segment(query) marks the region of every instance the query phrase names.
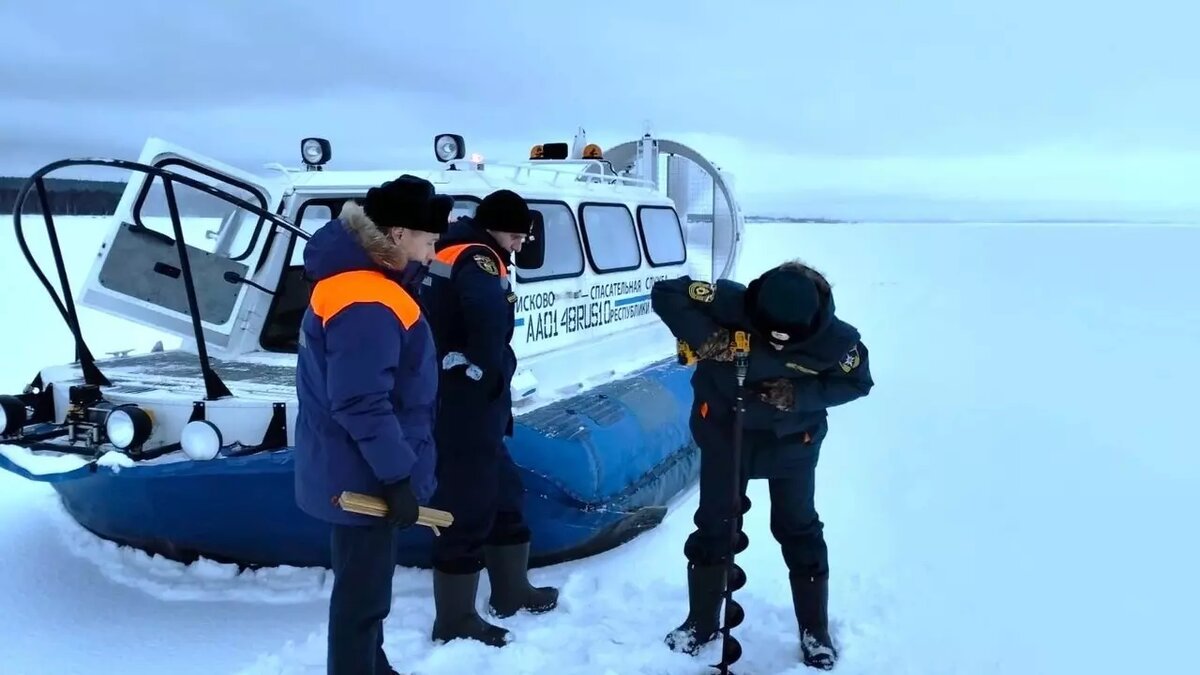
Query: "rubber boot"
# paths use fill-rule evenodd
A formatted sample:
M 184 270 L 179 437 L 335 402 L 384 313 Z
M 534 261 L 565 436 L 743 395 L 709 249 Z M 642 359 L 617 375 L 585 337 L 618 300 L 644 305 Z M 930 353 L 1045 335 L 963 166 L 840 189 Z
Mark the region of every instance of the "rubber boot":
M 530 543 L 484 547 L 485 561 L 492 589 L 489 603 L 492 614 L 500 618 L 507 618 L 522 610 L 526 610 L 534 614 L 541 614 L 550 611 L 557 607 L 558 589 L 551 587 L 533 587 L 528 580 L 528 567 Z
M 479 581 L 479 572 L 467 574 L 449 574 L 435 569 L 433 573 L 434 583 L 435 616 L 432 634 L 433 641 L 447 641 L 460 638 L 479 641 L 489 646 L 503 647 L 511 637 L 509 631 L 488 623 L 476 612 L 475 605 Z
M 810 577 L 791 574 L 789 578 L 800 636 L 803 661 L 806 666 L 830 671 L 837 662 L 838 653 L 834 647 L 828 628 L 827 610 L 828 606 L 828 577 Z
M 688 570 L 689 613 L 685 621 L 667 636 L 665 641 L 671 650 L 692 655 L 698 654 L 699 650 L 718 636 L 721 627 L 720 618 L 720 611 L 724 589 L 725 565 L 699 566 L 689 563 Z

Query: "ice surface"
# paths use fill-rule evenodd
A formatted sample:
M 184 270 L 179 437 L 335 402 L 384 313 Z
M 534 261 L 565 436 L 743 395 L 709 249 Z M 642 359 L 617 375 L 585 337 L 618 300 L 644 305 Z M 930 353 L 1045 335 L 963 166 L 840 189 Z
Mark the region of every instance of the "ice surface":
M 801 256 L 831 275 L 842 315 L 863 329 L 878 384 L 871 397 L 834 411 L 819 470 L 818 499 L 831 552 L 833 631 L 843 650 L 842 675 L 1176 674 L 1193 672 L 1199 559 L 1194 520 L 1200 505 L 1200 453 L 1196 452 L 1192 390 L 1200 374 L 1200 299 L 1193 257 L 1200 248 L 1200 227 L 945 225 L 762 225 L 750 225 L 741 279 L 783 259 Z M 82 531 L 65 516 L 49 487 L 0 473 L 0 631 L 5 675 L 96 672 L 269 675 L 322 673 L 329 578 L 320 571 L 285 569 L 238 575 L 233 568 L 205 562 L 191 568 L 117 548 Z M 531 573 L 535 582 L 562 585 L 562 606 L 552 615 L 505 619 L 519 641 L 500 651 L 466 643 L 433 647 L 427 639 L 432 613 L 429 573 L 398 569 L 385 646 L 397 671 L 424 675 L 481 673 L 696 674 L 716 660 L 716 646 L 696 659 L 668 653 L 660 640 L 687 614 L 683 549 L 696 499 L 692 493 L 652 532 L 613 552 Z M 740 558 L 750 580 L 739 596 L 749 616 L 736 633 L 747 650 L 738 673 L 800 675 L 797 640 L 782 559 L 770 534 L 766 486 L 755 483 L 746 527 L 752 545 Z M 36 364 L 70 359 L 70 340 L 48 301 L 35 294 L 0 306 L 46 324 L 45 334 L 0 333 L 0 385 L 12 392 L 27 383 Z M 28 281 L 8 234 L 0 227 L 0 262 L 15 285 Z M 94 341 L 149 346 L 157 337 L 103 331 L 85 314 Z M 95 250 L 82 236 L 68 254 L 85 261 Z M 1119 648 L 1123 636 L 1137 637 L 1135 653 Z
M 297 604 L 328 598 L 333 578 L 324 569 L 281 567 L 239 572 L 237 565 L 202 560 L 186 565 L 100 539 L 82 528 L 63 511 L 55 509 L 53 519 L 66 549 L 94 567 L 110 581 L 167 601 L 221 602 L 225 601 L 278 604 Z

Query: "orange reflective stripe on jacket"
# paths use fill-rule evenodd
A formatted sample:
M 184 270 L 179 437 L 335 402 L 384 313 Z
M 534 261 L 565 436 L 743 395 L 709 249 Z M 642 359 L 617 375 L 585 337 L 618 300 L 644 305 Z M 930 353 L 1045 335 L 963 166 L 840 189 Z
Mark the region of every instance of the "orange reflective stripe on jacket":
M 466 250 L 472 247 L 481 246 L 492 252 L 496 259 L 499 265 L 499 275 L 502 279 L 507 277 L 507 267 L 503 261 L 503 257 L 496 253 L 491 247 L 484 244 L 474 243 L 468 243 L 451 246 L 444 249 L 436 254 L 435 260 L 443 263 L 452 268 L 460 255 Z
M 416 301 L 397 283 L 378 271 L 361 270 L 342 273 L 318 281 L 314 286 L 310 299 L 310 305 L 323 326 L 348 307 L 356 303 L 379 303 L 389 308 L 407 330 L 420 319 L 420 308 Z

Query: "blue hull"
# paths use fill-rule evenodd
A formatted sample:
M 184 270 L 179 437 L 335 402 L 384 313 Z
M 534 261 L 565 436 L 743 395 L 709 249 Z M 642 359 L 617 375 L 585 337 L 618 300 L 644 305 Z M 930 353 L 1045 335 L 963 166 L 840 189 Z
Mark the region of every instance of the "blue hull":
M 662 521 L 668 503 L 698 479 L 699 457 L 687 424 L 692 402 L 689 370 L 670 362 L 654 365 L 631 376 L 519 417 L 508 447 L 522 473 L 526 491 L 526 517 L 533 532 L 532 565 L 543 565 L 581 558 L 613 548 Z M 245 457 L 139 466 L 114 471 L 94 465 L 52 476 L 30 475 L 0 454 L 0 467 L 34 480 L 51 481 L 69 513 L 85 528 L 107 539 L 186 562 L 198 557 L 250 566 L 329 566 L 329 526 L 304 514 L 295 504 L 291 449 Z M 399 565 L 428 568 L 433 533 L 419 526 L 398 533 Z

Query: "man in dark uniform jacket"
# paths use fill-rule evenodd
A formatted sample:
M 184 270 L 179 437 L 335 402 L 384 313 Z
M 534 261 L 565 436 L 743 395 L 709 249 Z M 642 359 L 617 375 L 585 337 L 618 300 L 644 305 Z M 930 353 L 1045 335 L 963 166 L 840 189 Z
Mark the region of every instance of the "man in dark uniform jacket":
M 837 657 L 828 629 L 827 611 L 829 566 L 823 527 L 814 504 L 815 472 L 820 448 L 827 432 L 827 409 L 866 396 L 873 386 L 866 349 L 856 328 L 836 318 L 830 286 L 820 274 L 800 262 L 790 262 L 770 270 L 746 286 L 722 279 L 714 285 L 686 277 L 654 284 L 651 305 L 678 340 L 681 357 L 697 366 L 692 379 L 694 395 L 691 430 L 701 450 L 700 502 L 694 518 L 696 529 L 686 542 L 690 610 L 686 621 L 666 638 L 671 649 L 694 654 L 717 635 L 726 568 L 731 551 L 733 421 L 737 389 L 732 333 L 745 330 L 750 338 L 740 476 L 743 515 L 751 507 L 744 493 L 750 477 L 769 480 L 771 531 L 778 542 L 787 566 L 804 662 L 813 667 L 832 669 Z M 742 534 L 739 547 L 749 543 Z
M 454 514 L 455 523 L 433 542 L 435 617 L 433 640 L 474 639 L 496 647 L 508 643 L 509 632 L 484 620 L 474 610 L 480 571 L 486 567 L 492 590 L 489 606 L 496 616 L 508 617 L 523 609 L 537 614 L 553 609 L 557 603 L 557 589 L 531 587 L 527 575 L 531 536 L 523 517 L 524 487 L 503 439 L 513 432 L 511 381 L 518 363 L 510 343 L 514 332 L 515 300 L 509 277 L 510 253 L 519 252 L 531 229 L 532 215 L 525 200 L 514 192 L 502 189 L 483 198 L 473 219 L 463 218 L 453 224 L 439 242 L 421 298 L 433 330 L 440 365 L 439 402 L 434 434 L 439 451 L 437 473 L 438 487 L 431 504 Z

